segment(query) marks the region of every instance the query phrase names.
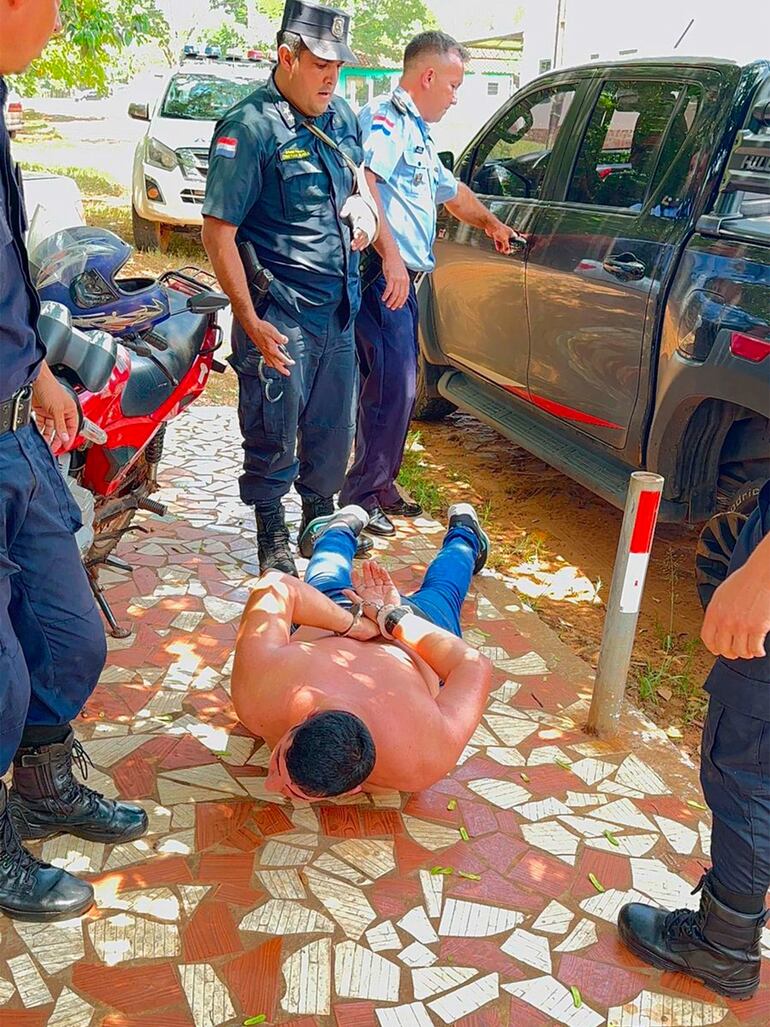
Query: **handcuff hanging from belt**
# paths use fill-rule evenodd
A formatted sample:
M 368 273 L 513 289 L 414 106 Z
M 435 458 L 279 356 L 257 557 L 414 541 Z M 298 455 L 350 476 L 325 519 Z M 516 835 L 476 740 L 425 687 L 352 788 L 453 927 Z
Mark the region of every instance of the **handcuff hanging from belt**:
M 237 244 L 238 251 L 243 265 L 252 299 L 255 303 L 255 308 L 261 308 L 262 302 L 269 299 L 269 289 L 274 277 L 270 271 L 262 266 L 257 256 L 254 244 L 245 240 Z M 271 387 L 277 384 L 275 380 L 267 377 L 265 373 L 265 362 L 264 357 L 260 352 L 257 371 L 259 379 L 262 383 L 266 402 L 274 404 L 280 401 L 283 396 L 283 387 L 276 396 L 271 394 Z M 280 347 L 285 354 L 285 347 Z

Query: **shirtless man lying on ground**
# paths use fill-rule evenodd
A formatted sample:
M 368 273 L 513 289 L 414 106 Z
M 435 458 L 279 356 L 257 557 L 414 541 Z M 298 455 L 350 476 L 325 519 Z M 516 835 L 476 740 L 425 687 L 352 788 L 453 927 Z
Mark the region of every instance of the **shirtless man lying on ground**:
M 354 505 L 310 523 L 299 543 L 306 556 L 312 554 L 304 582 L 272 570 L 259 579 L 246 607 L 239 630 L 232 679 L 232 696 L 237 714 L 246 727 L 270 745 L 272 753 L 266 787 L 270 791 L 306 801 L 379 789 L 417 791 L 427 788 L 452 770 L 482 716 L 491 687 L 490 662 L 461 639 L 460 614 L 472 577 L 485 564 L 490 546 L 471 505 L 459 504 L 450 508 L 448 533 L 419 590 L 408 598 L 400 596 L 387 572 L 372 560 L 351 578 L 351 568 L 359 534 L 366 524 L 367 512 Z M 293 636 L 292 624 L 302 626 Z

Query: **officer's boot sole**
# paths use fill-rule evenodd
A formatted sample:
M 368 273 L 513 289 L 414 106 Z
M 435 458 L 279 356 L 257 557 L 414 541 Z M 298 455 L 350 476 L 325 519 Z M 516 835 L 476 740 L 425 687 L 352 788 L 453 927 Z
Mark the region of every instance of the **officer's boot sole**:
M 22 911 L 10 908 L 0 903 L 0 913 L 11 919 L 28 922 L 43 923 L 70 920 L 81 916 L 94 906 L 95 898 L 92 892 L 90 897 L 79 905 L 64 911 L 43 912 L 29 911 Z
M 711 990 L 720 995 L 739 1000 L 747 1000 L 753 997 L 758 989 L 760 981 L 732 986 L 727 985 L 720 979 L 688 969 L 684 969 L 680 964 L 651 952 L 643 945 L 637 942 L 633 935 L 628 934 L 621 922 L 618 927 L 619 938 L 629 950 L 645 962 L 659 969 L 679 973 L 692 978 L 702 983 Z

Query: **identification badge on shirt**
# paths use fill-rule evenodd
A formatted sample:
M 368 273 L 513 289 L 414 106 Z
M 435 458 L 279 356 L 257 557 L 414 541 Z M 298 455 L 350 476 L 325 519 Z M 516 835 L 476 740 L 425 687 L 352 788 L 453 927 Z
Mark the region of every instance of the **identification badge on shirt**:
M 419 171 L 415 173 L 414 180 L 414 185 L 418 186 L 423 184 L 424 180 L 424 171 Z
M 280 160 L 283 161 L 306 159 L 311 156 L 310 151 L 305 149 L 295 148 L 293 149 L 287 149 L 280 154 Z

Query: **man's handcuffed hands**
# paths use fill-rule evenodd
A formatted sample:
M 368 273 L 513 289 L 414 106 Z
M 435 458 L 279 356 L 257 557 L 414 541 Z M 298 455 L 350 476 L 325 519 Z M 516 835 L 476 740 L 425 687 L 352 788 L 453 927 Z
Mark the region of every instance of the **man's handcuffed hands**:
M 385 606 L 398 606 L 401 602 L 401 597 L 387 571 L 374 561 L 366 561 L 352 572 L 353 589 L 345 590 L 345 594 L 352 602 L 360 604 L 363 617 L 345 636 L 365 641 L 380 636 L 381 632 L 377 622 L 377 615 Z

